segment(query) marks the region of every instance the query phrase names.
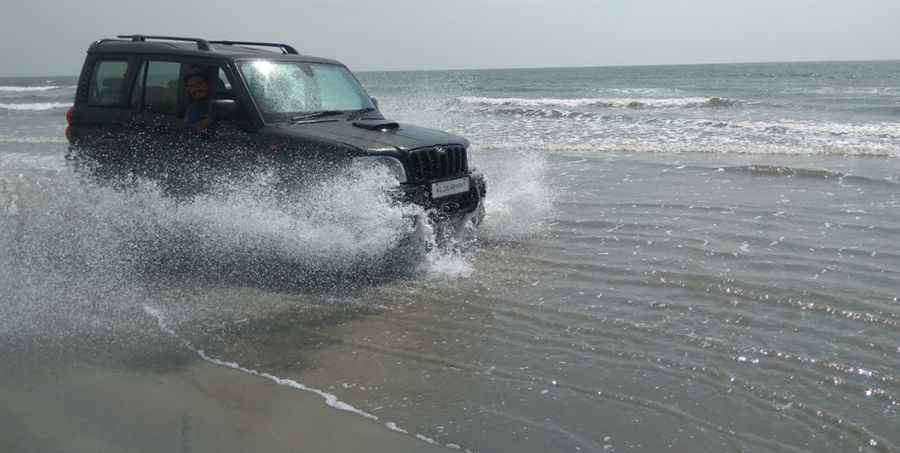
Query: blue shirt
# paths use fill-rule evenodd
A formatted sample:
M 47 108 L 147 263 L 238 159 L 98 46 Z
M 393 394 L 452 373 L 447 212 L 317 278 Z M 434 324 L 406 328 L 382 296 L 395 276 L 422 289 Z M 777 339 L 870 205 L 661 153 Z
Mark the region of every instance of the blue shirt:
M 189 105 L 185 115 L 184 121 L 185 127 L 191 127 L 209 115 L 210 111 L 210 105 L 208 101 L 202 101 L 197 103 L 193 103 Z

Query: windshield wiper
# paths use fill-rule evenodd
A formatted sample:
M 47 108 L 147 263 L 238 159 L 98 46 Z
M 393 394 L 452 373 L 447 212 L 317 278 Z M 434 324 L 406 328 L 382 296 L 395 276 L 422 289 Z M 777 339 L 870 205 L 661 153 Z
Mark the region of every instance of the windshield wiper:
M 317 111 L 309 112 L 291 117 L 291 122 L 299 122 L 307 120 L 316 119 L 331 116 L 345 114 L 347 111 L 339 110 L 326 110 L 322 111 Z
M 373 112 L 377 111 L 377 109 L 373 107 L 367 107 L 352 111 L 348 112 L 348 120 L 356 120 L 360 118 L 366 114 L 366 113 Z

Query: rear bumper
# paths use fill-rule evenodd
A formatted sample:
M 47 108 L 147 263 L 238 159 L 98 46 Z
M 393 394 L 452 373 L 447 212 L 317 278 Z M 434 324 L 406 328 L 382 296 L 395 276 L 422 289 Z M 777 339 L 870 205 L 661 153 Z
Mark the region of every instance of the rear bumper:
M 437 180 L 422 184 L 402 184 L 397 194 L 400 201 L 414 203 L 421 206 L 429 212 L 433 218 L 439 219 L 466 215 L 481 208 L 486 192 L 486 182 L 483 174 L 477 171 L 472 171 L 468 176 L 470 183 L 468 192 L 448 196 L 434 199 L 431 192 L 431 184 L 442 180 Z

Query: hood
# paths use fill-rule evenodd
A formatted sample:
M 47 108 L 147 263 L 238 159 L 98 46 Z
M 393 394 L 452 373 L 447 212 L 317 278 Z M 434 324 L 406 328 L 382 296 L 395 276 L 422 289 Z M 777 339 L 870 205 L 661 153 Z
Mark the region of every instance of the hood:
M 396 122 L 388 120 L 368 121 L 354 121 L 339 120 L 280 125 L 277 130 L 279 135 L 284 135 L 302 140 L 324 141 L 348 145 L 369 153 L 391 154 L 428 146 L 458 144 L 468 146 L 469 142 L 463 137 L 441 131 Z M 378 127 L 377 121 L 383 122 L 385 127 Z

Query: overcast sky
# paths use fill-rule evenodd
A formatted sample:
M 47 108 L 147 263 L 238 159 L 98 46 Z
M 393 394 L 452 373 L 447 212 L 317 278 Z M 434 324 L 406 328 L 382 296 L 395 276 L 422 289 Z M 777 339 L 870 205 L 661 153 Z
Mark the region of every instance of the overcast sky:
M 900 0 L 554 0 L 376 0 L 370 1 L 324 0 L 263 1 L 245 0 L 149 0 L 141 3 L 127 0 L 5 0 L 0 21 L 0 76 L 33 75 L 77 75 L 87 46 L 96 39 L 124 33 L 167 34 L 221 39 L 282 41 L 293 44 L 303 53 L 339 59 L 355 70 L 438 69 L 521 67 L 626 65 L 769 61 L 900 59 Z

